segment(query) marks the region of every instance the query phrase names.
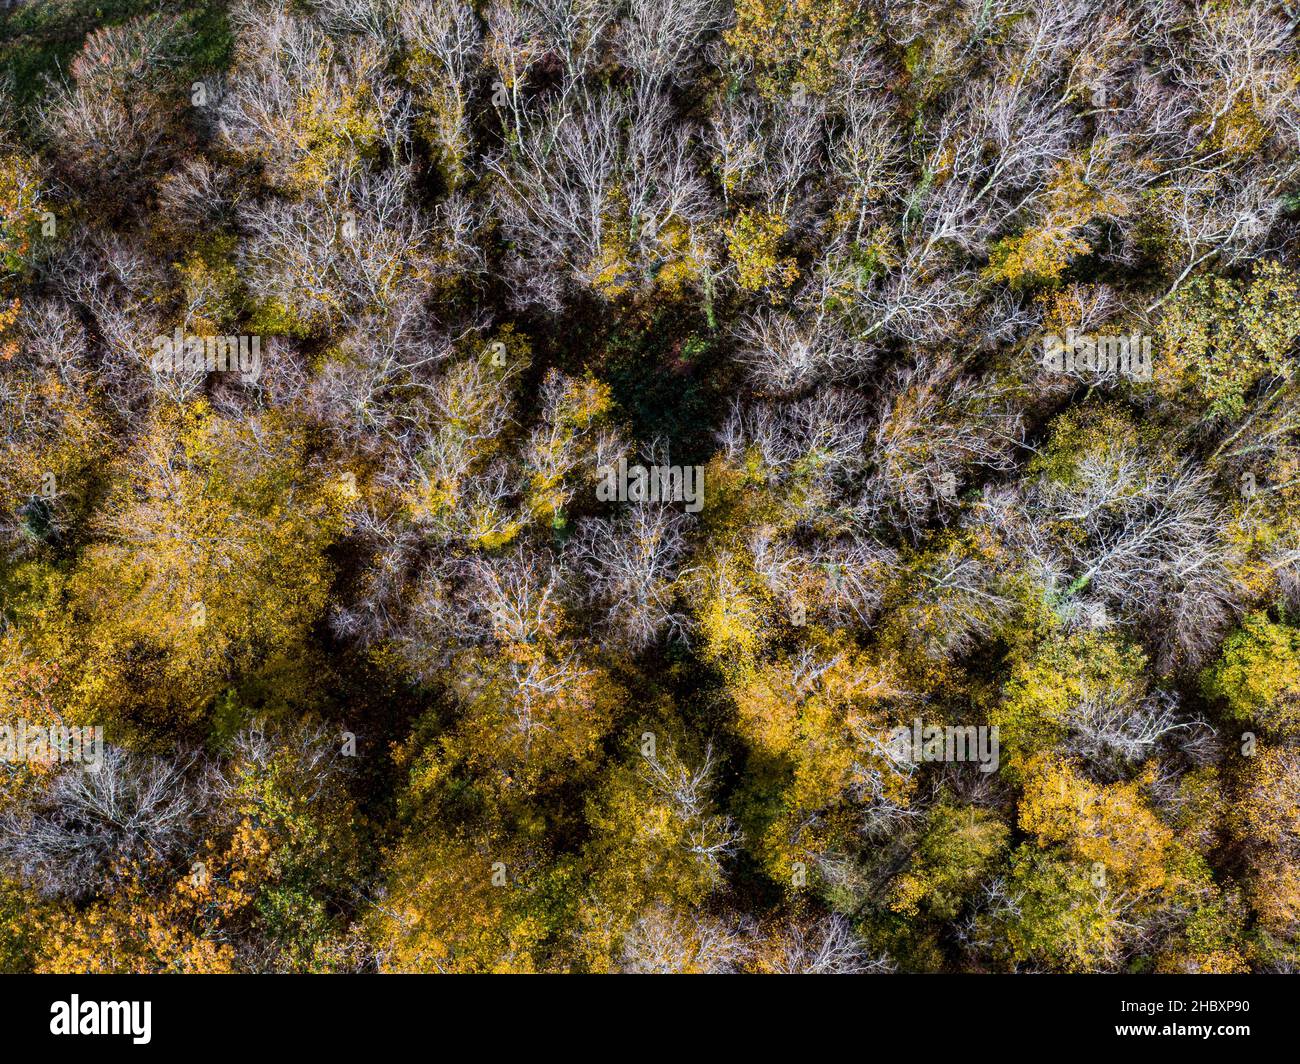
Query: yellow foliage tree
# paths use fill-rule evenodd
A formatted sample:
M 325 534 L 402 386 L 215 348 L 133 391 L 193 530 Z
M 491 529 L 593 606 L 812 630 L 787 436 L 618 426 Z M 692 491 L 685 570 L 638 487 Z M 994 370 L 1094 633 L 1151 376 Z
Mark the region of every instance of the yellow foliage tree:
M 297 669 L 300 695 L 310 690 L 310 666 L 304 652 L 306 634 L 325 609 L 332 573 L 323 552 L 341 526 L 343 501 L 322 473 L 305 471 L 306 439 L 277 414 L 237 424 L 219 417 L 201 403 L 185 410 L 163 411 L 138 448 L 117 462 L 111 491 L 98 516 L 99 541 L 87 548 L 69 579 L 34 609 L 31 629 L 35 650 L 60 664 L 59 698 L 73 722 L 106 724 L 148 736 L 165 723 L 181 729 L 198 726 L 230 675 L 282 663 Z
M 1172 831 L 1157 818 L 1140 794 L 1137 780 L 1098 786 L 1084 778 L 1067 761 L 1046 756 L 1034 763 L 1027 776 L 1018 814 L 1022 829 L 1037 836 L 1039 847 L 1061 845 L 1072 857 L 1090 866 L 1104 868 L 1106 875 L 1114 877 L 1117 889 L 1149 891 L 1161 888 L 1168 878 L 1164 865 L 1173 841 Z

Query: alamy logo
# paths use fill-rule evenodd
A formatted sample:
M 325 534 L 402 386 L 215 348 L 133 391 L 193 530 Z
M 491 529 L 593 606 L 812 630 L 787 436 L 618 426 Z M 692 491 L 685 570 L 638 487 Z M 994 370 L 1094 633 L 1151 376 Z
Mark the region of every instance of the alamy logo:
M 903 726 L 892 730 L 887 744 L 895 760 L 914 764 L 926 762 L 960 762 L 979 761 L 980 772 L 991 773 L 998 769 L 1000 760 L 999 731 L 998 726 L 924 726 L 919 718 L 915 718 L 910 728 Z
M 55 1035 L 131 1035 L 134 1044 L 149 1044 L 151 1037 L 151 1002 L 115 1002 L 81 1001 L 78 994 L 72 994 L 69 1001 L 56 1001 L 51 1006 L 50 1032 Z
M 160 373 L 209 372 L 238 372 L 245 383 L 255 382 L 261 374 L 261 336 L 210 336 L 184 335 L 178 326 L 173 337 L 159 336 L 152 342 L 154 352 L 150 360 L 151 369 Z
M 1079 374 L 1087 373 L 1116 374 L 1137 380 L 1151 381 L 1153 372 L 1150 337 L 1134 333 L 1126 336 L 1081 334 L 1069 329 L 1064 339 L 1055 334 L 1048 334 L 1044 339 L 1042 366 L 1048 371 Z
M 88 727 L 71 727 L 60 725 L 34 725 L 21 718 L 16 724 L 0 724 L 0 762 L 31 762 L 47 764 L 58 762 L 82 763 L 96 771 L 103 762 L 103 730 L 102 726 Z
M 697 513 L 703 508 L 703 468 L 699 466 L 628 466 L 626 459 L 620 459 L 617 464 L 604 466 L 598 472 L 597 498 L 601 501 L 666 502 L 685 502 L 686 513 Z

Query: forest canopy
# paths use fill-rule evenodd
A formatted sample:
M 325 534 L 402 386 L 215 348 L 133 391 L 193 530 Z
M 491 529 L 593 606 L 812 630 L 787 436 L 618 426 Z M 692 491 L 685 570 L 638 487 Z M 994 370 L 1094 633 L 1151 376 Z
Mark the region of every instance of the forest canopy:
M 1221 0 L 27 0 L 0 11 L 0 972 L 1289 972 L 1300 969 L 1300 73 L 1295 4 Z

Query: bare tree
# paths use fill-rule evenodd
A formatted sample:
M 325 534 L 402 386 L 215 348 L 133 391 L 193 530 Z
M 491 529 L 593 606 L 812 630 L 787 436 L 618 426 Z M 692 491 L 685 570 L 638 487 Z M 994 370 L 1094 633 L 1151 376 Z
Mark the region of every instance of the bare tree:
M 644 289 L 653 284 L 652 263 L 662 254 L 661 240 L 675 225 L 698 244 L 698 232 L 710 216 L 710 196 L 691 152 L 691 129 L 672 120 L 672 108 L 665 94 L 645 84 L 634 87 L 631 100 L 622 99 L 609 89 L 593 93 L 587 89 L 551 102 L 538 116 L 525 116 L 509 149 L 487 159 L 487 168 L 495 177 L 494 196 L 503 227 L 520 252 L 510 261 L 517 302 L 558 310 L 567 283 L 605 290 Z
M 1159 667 L 1202 662 L 1230 623 L 1240 592 L 1232 576 L 1236 549 L 1218 533 L 1225 523 L 1210 494 L 1210 477 L 1182 462 L 1171 469 L 1155 468 L 1154 459 L 1114 441 L 1083 454 L 1069 482 L 1045 477 L 1031 493 L 1029 520 L 1021 527 L 1019 548 L 1041 564 L 1057 594 L 1068 598 L 1088 587 L 1120 615 L 1145 624 L 1157 646 Z M 1078 528 L 1083 536 L 1051 536 L 1051 528 Z
M 418 104 L 431 139 L 439 150 L 447 176 L 453 185 L 458 185 L 470 176 L 472 139 L 471 126 L 471 106 L 474 101 L 474 83 L 482 58 L 482 34 L 473 7 L 458 0 L 444 0 L 436 3 L 402 3 L 400 15 L 401 39 L 405 50 L 420 57 L 421 62 L 412 66 Z
M 667 802 L 675 818 L 684 828 L 683 844 L 690 855 L 704 868 L 711 883 L 717 885 L 723 882 L 723 863 L 735 854 L 742 838 L 732 817 L 715 812 L 712 794 L 715 784 L 716 766 L 711 742 L 706 745 L 702 759 L 697 767 L 690 766 L 679 757 L 671 743 L 660 743 L 653 754 L 643 757 L 638 767 L 640 774 L 658 797 Z
M 1193 733 L 1210 728 L 1203 721 L 1185 718 L 1178 712 L 1178 697 L 1168 692 L 1156 692 L 1141 698 L 1133 698 L 1124 690 L 1086 691 L 1085 696 L 1070 707 L 1063 722 L 1068 729 L 1067 749 L 1081 756 L 1090 769 L 1119 779 L 1126 769 L 1156 755 L 1162 741 L 1182 733 Z
M 913 241 L 920 262 L 926 261 L 934 251 L 950 248 L 981 256 L 989 240 L 1005 226 L 1008 217 L 1030 209 L 1045 192 L 1053 165 L 1065 156 L 1074 124 L 1069 113 L 1044 89 L 1035 90 L 1023 82 L 1011 87 L 983 78 L 970 83 L 939 122 L 924 164 L 928 174 L 948 173 L 949 178 L 926 194 L 924 182 L 908 212 L 915 220 Z
M 97 767 L 67 769 L 54 777 L 31 808 L 9 812 L 0 822 L 0 853 L 18 872 L 48 894 L 76 898 L 89 897 L 147 864 L 173 861 L 193 836 L 197 820 L 208 799 L 193 772 L 195 757 L 176 762 L 132 753 L 107 745 Z
M 623 941 L 622 971 L 637 974 L 706 974 L 734 972 L 749 954 L 749 948 L 741 933 L 722 921 L 704 914 L 684 914 L 665 908 L 657 908 L 639 918 Z
M 588 600 L 602 611 L 604 629 L 633 653 L 645 649 L 666 633 L 672 638 L 683 635 L 688 619 L 677 609 L 675 584 L 684 550 L 688 517 L 667 506 L 635 505 L 619 520 L 595 518 L 584 520 L 570 549 Z
M 409 168 L 396 167 L 376 173 L 367 170 L 351 176 L 340 169 L 334 180 L 337 197 L 323 193 L 298 201 L 275 198 L 242 206 L 239 223 L 251 236 L 242 253 L 243 271 L 251 292 L 259 299 L 278 301 L 310 325 L 336 325 L 355 321 L 364 309 L 390 305 L 401 298 L 416 274 L 427 266 L 426 237 L 429 225 L 409 198 L 412 176 Z
M 409 134 L 410 106 L 386 75 L 384 49 L 368 37 L 332 37 L 314 23 L 292 17 L 284 4 L 250 4 L 237 5 L 230 16 L 237 33 L 235 69 L 227 91 L 217 105 L 219 135 L 231 149 L 261 163 L 269 183 L 280 189 L 316 188 L 353 177 L 360 167 L 362 149 L 382 148 L 395 157 Z M 363 112 L 370 121 L 367 142 L 343 137 L 323 159 L 316 131 L 331 128 L 341 120 L 344 109 Z
M 990 378 L 982 380 L 963 375 L 958 367 L 944 360 L 918 360 L 915 366 L 897 370 L 873 438 L 877 467 L 867 484 L 866 495 L 876 505 L 893 512 L 898 525 L 914 534 L 920 531 L 935 511 L 955 505 L 959 491 L 973 475 L 1010 472 L 1023 435 L 1023 421 L 1009 388 Z
M 91 33 L 70 68 L 73 81 L 60 83 L 41 106 L 40 119 L 60 160 L 67 179 L 72 183 L 94 182 L 94 191 L 125 204 L 149 167 L 166 152 L 166 137 L 176 104 L 167 101 L 179 99 L 174 72 L 179 62 L 182 37 L 177 20 L 155 16 L 132 19 L 118 26 L 107 26 Z
M 846 220 L 846 232 L 853 243 L 860 243 L 868 234 L 868 227 L 882 220 L 903 201 L 907 183 L 904 167 L 905 157 L 902 138 L 897 129 L 891 103 L 886 94 L 856 85 L 844 99 L 842 124 L 829 144 L 829 162 L 843 188 L 841 199 Z
M 803 922 L 793 921 L 773 934 L 773 943 L 768 948 L 772 956 L 764 965 L 764 969 L 779 974 L 863 974 L 893 971 L 893 965 L 884 955 L 873 955 L 854 933 L 848 919 L 841 914 L 832 914 L 815 921 Z
M 748 367 L 756 384 L 764 393 L 774 396 L 794 396 L 823 381 L 840 379 L 865 370 L 871 361 L 871 352 L 851 334 L 850 325 L 842 311 L 835 309 L 834 296 L 839 279 L 825 270 L 817 270 L 796 294 L 789 309 L 758 308 L 741 317 L 735 329 L 740 344 L 736 358 Z
M 719 435 L 722 454 L 739 468 L 751 458 L 758 458 L 759 473 L 778 494 L 798 486 L 799 492 L 789 491 L 784 501 L 801 517 L 811 518 L 832 512 L 835 504 L 847 505 L 853 493 L 853 480 L 866 463 L 868 434 L 863 401 L 849 391 L 828 389 L 792 403 L 735 404 Z
M 631 0 L 626 16 L 619 25 L 618 48 L 621 62 L 649 81 L 667 80 L 682 83 L 689 81 L 698 64 L 701 38 L 722 28 L 725 7 L 717 0 Z

